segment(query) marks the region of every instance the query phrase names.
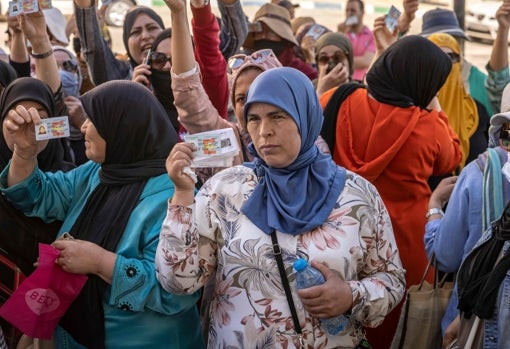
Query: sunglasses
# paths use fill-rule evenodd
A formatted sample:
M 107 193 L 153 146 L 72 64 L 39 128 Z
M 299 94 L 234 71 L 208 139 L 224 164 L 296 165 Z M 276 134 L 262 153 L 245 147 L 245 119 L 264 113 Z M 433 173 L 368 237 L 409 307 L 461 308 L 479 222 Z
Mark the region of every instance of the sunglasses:
M 336 54 L 332 56 L 323 55 L 318 57 L 318 64 L 324 65 L 328 64 L 332 61 L 336 63 L 342 62 L 342 61 L 347 59 L 348 58 L 344 55 L 340 54 Z
M 61 63 L 61 65 L 62 69 L 68 72 L 76 73 L 78 69 L 78 66 L 76 62 L 72 60 L 67 60 Z
M 240 68 L 245 62 L 250 62 L 255 64 L 259 64 L 264 62 L 270 57 L 277 59 L 274 53 L 271 49 L 263 49 L 258 51 L 254 52 L 250 55 L 241 54 L 237 54 L 230 57 L 227 64 L 227 69 L 229 74 L 232 74 L 236 70 Z
M 170 62 L 171 65 L 172 61 L 172 58 L 160 52 L 151 52 L 149 56 L 148 63 L 152 67 L 160 70 L 165 66 L 166 62 Z
M 460 56 L 457 54 L 453 52 L 449 52 L 445 53 L 447 54 L 450 59 L 451 59 L 452 63 L 455 63 L 460 62 Z

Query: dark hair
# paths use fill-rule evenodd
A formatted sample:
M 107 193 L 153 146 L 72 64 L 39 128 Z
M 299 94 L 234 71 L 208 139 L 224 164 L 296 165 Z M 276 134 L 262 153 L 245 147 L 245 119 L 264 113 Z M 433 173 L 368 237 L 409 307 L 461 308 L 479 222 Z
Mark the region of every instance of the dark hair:
M 361 0 L 348 0 L 347 3 L 356 2 L 359 4 L 360 8 L 361 11 L 364 12 L 364 2 Z
M 164 40 L 172 37 L 172 32 L 171 28 L 166 28 L 157 35 L 154 40 L 151 47 L 152 51 L 155 51 L 158 45 Z

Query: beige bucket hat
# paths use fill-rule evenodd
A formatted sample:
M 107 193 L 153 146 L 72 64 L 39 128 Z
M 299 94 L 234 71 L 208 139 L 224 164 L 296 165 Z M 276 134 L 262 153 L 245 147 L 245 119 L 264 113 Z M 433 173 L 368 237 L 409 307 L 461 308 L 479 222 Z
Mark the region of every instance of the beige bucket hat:
M 291 26 L 291 19 L 288 10 L 281 6 L 270 3 L 266 3 L 257 11 L 254 17 L 253 23 L 257 22 L 261 22 L 265 24 L 274 32 L 282 38 L 296 45 L 297 46 L 298 44 L 293 34 Z M 253 32 L 249 32 L 243 46 L 245 48 L 252 49 L 254 44 Z

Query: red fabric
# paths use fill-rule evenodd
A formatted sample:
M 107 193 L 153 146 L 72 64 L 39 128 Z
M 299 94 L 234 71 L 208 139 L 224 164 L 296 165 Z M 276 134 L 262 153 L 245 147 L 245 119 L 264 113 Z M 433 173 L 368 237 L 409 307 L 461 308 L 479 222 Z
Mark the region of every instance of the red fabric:
M 283 66 L 295 68 L 305 74 L 310 80 L 314 80 L 318 77 L 318 73 L 316 69 L 295 55 L 294 49 L 292 45 L 289 45 L 278 55 L 278 59 Z
M 210 4 L 198 9 L 190 5 L 193 17 L 191 22 L 194 42 L 194 53 L 202 75 L 202 84 L 214 107 L 217 109 L 220 116 L 226 119 L 228 116 L 228 106 L 229 90 L 226 65 L 226 62 L 219 48 L 220 41 L 219 36 L 220 28 L 216 17 L 213 13 Z
M 448 124 L 447 116 L 441 112 L 422 110 L 417 107 L 402 108 L 380 103 L 368 96 L 367 89 L 357 89 L 342 104 L 338 113 L 335 144 L 333 157 L 336 163 L 368 179 L 378 190 L 389 212 L 401 260 L 406 272 L 407 287 L 419 283 L 428 262 L 424 247 L 425 217 L 431 192 L 426 180 L 432 175 L 446 174 L 454 170 L 461 161 L 461 154 L 458 138 Z M 397 308 L 383 323 L 378 329 L 376 336 L 372 336 L 373 331 L 369 331 L 369 341 L 375 349 L 387 349 L 395 330 L 400 312 Z M 330 90 L 320 97 L 323 108 L 335 90 Z

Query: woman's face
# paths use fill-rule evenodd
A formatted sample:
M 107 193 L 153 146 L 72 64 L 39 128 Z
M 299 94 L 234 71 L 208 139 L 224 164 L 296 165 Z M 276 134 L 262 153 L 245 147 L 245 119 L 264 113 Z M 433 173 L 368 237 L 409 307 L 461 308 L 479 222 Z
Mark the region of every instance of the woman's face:
M 322 48 L 318 54 L 317 62 L 318 60 L 318 66 L 323 67 L 321 66 L 328 65 L 328 72 L 335 66 L 341 62 L 349 71 L 349 61 L 347 55 L 338 47 L 334 45 L 327 45 Z
M 156 51 L 165 55 L 165 58 L 170 58 L 170 60 L 172 56 L 171 47 L 171 38 L 168 38 L 161 41 L 156 48 Z M 154 62 L 151 64 L 154 69 L 165 71 L 170 71 L 172 66 L 170 61 L 167 59 L 164 63 Z
M 255 78 L 262 73 L 262 70 L 255 68 L 247 68 L 238 75 L 240 76 L 237 77 L 234 89 L 234 111 L 237 118 L 243 130 L 246 130 L 246 126 L 243 115 L 246 96 L 249 87 L 252 83 Z
M 143 13 L 141 13 L 136 18 L 130 31 L 128 41 L 128 48 L 131 56 L 137 64 L 141 64 L 144 60 L 156 36 L 163 30 L 155 20 Z
M 98 163 L 102 163 L 105 161 L 106 149 L 106 142 L 98 133 L 96 128 L 88 117 L 81 127 L 81 131 L 84 136 L 85 146 L 85 153 L 88 159 Z
M 9 109 L 11 110 L 15 109 L 18 105 L 20 105 L 24 106 L 27 110 L 31 108 L 35 108 L 38 111 L 41 118 L 48 118 L 48 113 L 47 111 L 41 104 L 34 101 L 21 101 L 14 106 L 16 107 Z M 10 136 L 6 128 L 5 123 L 2 123 L 2 129 L 3 135 L 7 145 L 12 152 L 14 149 L 14 141 Z
M 301 146 L 301 137 L 297 125 L 291 116 L 276 106 L 264 103 L 254 103 L 249 106 L 247 121 L 247 129 L 250 135 L 256 150 L 259 155 L 270 167 L 279 168 L 285 168 L 294 162 L 299 154 Z

